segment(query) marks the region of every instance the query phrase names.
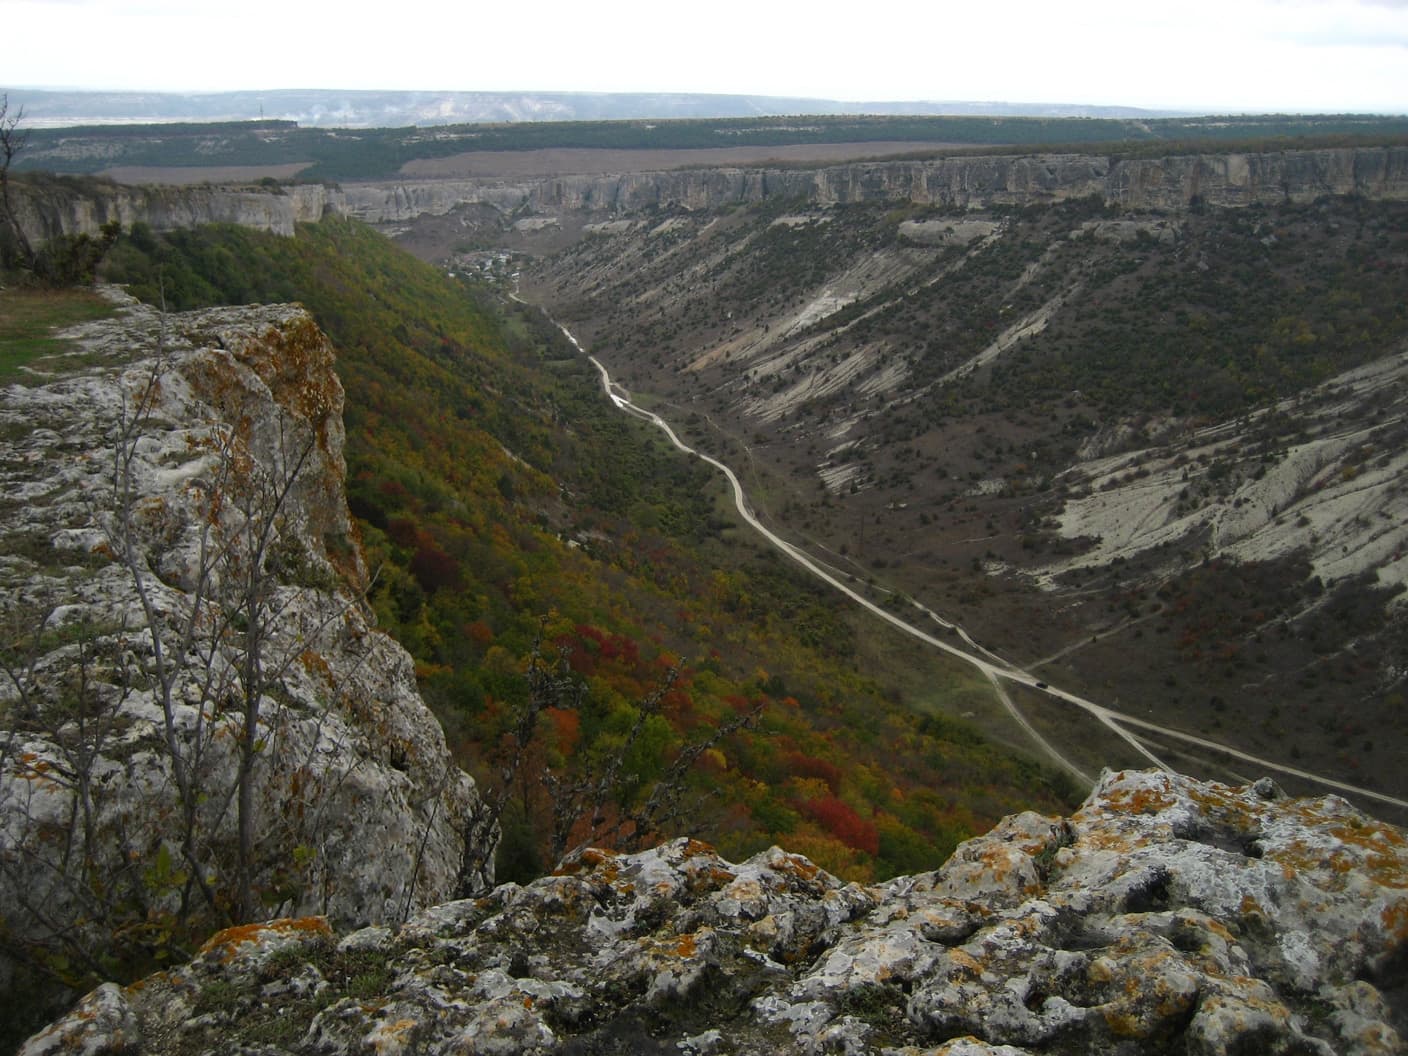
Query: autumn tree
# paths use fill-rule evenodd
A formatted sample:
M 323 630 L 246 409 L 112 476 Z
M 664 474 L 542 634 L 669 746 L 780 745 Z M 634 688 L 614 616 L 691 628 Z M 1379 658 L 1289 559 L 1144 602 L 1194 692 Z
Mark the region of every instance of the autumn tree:
M 580 728 L 575 717 L 590 703 L 586 685 L 571 669 L 568 649 L 547 656 L 540 636 L 535 642 L 526 668 L 526 699 L 513 707 L 509 727 L 502 737 L 496 757 L 497 774 L 487 783 L 466 849 L 493 847 L 491 834 L 500 828 L 511 799 L 523 815 L 531 812 L 537 791 L 545 802 L 536 832 L 508 833 L 510 840 L 534 839 L 531 849 L 511 844 L 504 849 L 520 863 L 553 868 L 582 847 L 596 845 L 628 852 L 648 847 L 698 811 L 700 796 L 691 797 L 689 777 L 699 759 L 730 735 L 755 724 L 763 708 L 762 700 L 714 726 L 699 738 L 675 750 L 651 778 L 640 774 L 638 759 L 652 731 L 662 723 L 664 710 L 683 671 L 680 665 L 669 666 L 657 683 L 635 702 L 628 728 L 595 751 L 578 751 L 574 759 L 552 759 L 543 742 L 551 724 L 561 729 L 568 715 L 572 729 Z M 463 875 L 476 872 L 468 862 Z

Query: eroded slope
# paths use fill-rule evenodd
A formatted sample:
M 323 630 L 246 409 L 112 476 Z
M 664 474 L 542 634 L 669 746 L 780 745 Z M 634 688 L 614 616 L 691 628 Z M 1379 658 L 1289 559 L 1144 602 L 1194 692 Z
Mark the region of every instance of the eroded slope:
M 662 211 L 589 225 L 575 245 L 528 268 L 522 285 L 577 331 L 623 383 L 744 473 L 764 514 L 840 566 L 951 614 L 994 648 L 1061 683 L 1252 750 L 1402 792 L 1407 733 L 1397 715 L 1404 656 L 1402 623 L 1392 599 L 1402 587 L 1402 355 L 1408 335 L 1408 211 L 1395 203 L 1329 197 L 1310 204 L 1127 213 L 1095 201 L 953 213 L 901 203 L 827 207 L 794 200 L 718 211 Z M 1231 724 L 1221 712 L 1235 699 L 1255 721 Z

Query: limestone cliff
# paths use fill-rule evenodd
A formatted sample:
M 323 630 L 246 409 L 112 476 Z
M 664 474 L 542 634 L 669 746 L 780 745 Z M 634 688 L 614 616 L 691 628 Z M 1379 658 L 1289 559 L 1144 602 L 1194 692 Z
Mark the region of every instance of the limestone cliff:
M 938 871 L 869 887 L 841 883 L 803 858 L 774 849 L 735 865 L 687 838 L 629 857 L 587 850 L 555 876 L 426 910 L 401 927 L 339 932 L 318 917 L 220 933 L 188 964 L 125 989 L 109 984 L 90 994 L 69 1017 L 28 1041 L 22 1056 L 81 1051 L 96 1056 L 218 1051 L 275 1054 L 413 1053 L 881 1053 L 890 1056 L 1021 1056 L 1026 1053 L 1367 1054 L 1403 1052 L 1408 931 L 1408 845 L 1401 831 L 1362 816 L 1340 799 L 1286 800 L 1268 780 L 1236 789 L 1158 772 L 1106 773 L 1083 807 L 1067 820 L 1020 814 L 964 845 Z
M 17 216 L 31 243 L 36 246 L 58 235 L 95 234 L 105 223 L 116 221 L 126 228 L 139 221 L 161 231 L 188 228 L 210 223 L 229 223 L 292 236 L 296 223 L 316 221 L 327 211 L 339 212 L 337 192 L 321 185 L 300 185 L 274 188 L 205 186 L 179 187 L 125 185 L 81 178 L 16 179 L 12 184 Z
M 418 695 L 411 659 L 397 643 L 372 627 L 357 594 L 366 578 L 344 496 L 342 396 L 328 340 L 299 305 L 218 309 L 165 317 L 132 303 L 116 318 L 76 329 L 77 353 L 37 365 L 26 382 L 0 391 L 0 604 L 0 926 L 0 988 L 77 980 L 180 951 L 184 943 L 241 916 L 240 895 L 254 899 L 252 916 L 319 913 L 346 926 L 387 922 L 488 882 L 487 875 L 465 875 L 466 834 L 477 800 L 472 780 L 451 762 L 440 727 Z
M 777 199 L 796 199 L 825 204 L 891 201 L 960 208 L 981 208 L 997 205 L 1036 205 L 1094 196 L 1128 209 L 1182 211 L 1195 202 L 1218 206 L 1312 200 L 1323 195 L 1356 194 L 1371 198 L 1408 199 L 1408 146 L 1231 154 L 1205 154 L 1126 160 L 1100 155 L 1020 155 L 854 163 L 817 168 L 717 168 L 527 179 L 432 180 L 347 185 L 340 209 L 369 223 L 403 223 L 423 214 L 441 215 L 463 203 L 486 203 L 507 212 L 522 209 L 543 213 L 630 213 L 657 207 L 712 208 Z
M 291 235 L 296 222 L 317 220 L 326 213 L 349 215 L 372 224 L 404 224 L 422 215 L 443 215 L 464 204 L 486 204 L 505 214 L 620 214 L 670 206 L 697 210 L 778 199 L 798 199 L 825 205 L 885 201 L 974 209 L 1000 205 L 1035 205 L 1095 196 L 1127 209 L 1181 211 L 1196 203 L 1225 206 L 1312 200 L 1320 196 L 1353 194 L 1376 199 L 1408 199 L 1408 147 L 1368 147 L 1259 153 L 1197 154 L 1127 160 L 1076 154 L 947 157 L 927 160 L 895 160 L 800 168 L 770 167 L 681 169 L 601 175 L 565 175 L 539 178 L 421 179 L 271 188 L 203 186 L 157 187 L 60 181 L 27 186 L 18 182 L 20 222 L 35 245 L 58 234 L 95 234 L 102 224 L 115 219 L 126 227 L 139 220 L 161 231 L 221 221 Z

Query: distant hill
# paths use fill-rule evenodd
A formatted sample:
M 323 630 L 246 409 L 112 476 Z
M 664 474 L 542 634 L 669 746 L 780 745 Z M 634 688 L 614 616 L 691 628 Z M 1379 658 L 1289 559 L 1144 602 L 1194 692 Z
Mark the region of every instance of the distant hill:
M 440 124 L 433 128 L 395 127 L 395 117 L 384 117 L 382 126 L 355 131 L 302 126 L 298 121 L 268 115 L 248 120 L 190 120 L 45 128 L 20 95 L 10 97 L 11 108 L 25 107 L 26 144 L 15 170 L 113 174 L 126 182 L 191 182 L 192 175 L 215 182 L 297 178 L 300 182 L 381 180 L 408 175 L 458 173 L 464 166 L 446 160 L 494 153 L 574 150 L 629 151 L 636 162 L 617 160 L 614 171 L 642 171 L 639 161 L 648 158 L 647 170 L 677 167 L 657 153 L 670 152 L 686 165 L 741 163 L 686 152 L 768 148 L 762 158 L 778 158 L 787 148 L 847 145 L 851 159 L 906 150 L 931 153 L 971 149 L 1033 152 L 1149 149 L 1159 153 L 1398 143 L 1408 136 L 1408 118 L 1365 115 L 1259 115 L 1167 118 L 937 115 L 933 114 L 831 114 L 528 121 Z M 806 156 L 805 161 L 838 160 L 835 150 Z M 173 181 L 171 169 L 189 170 Z
M 313 127 L 378 127 L 443 125 L 456 123 L 746 117 L 795 114 L 880 115 L 964 115 L 1128 118 L 1174 116 L 1179 112 L 1145 110 L 1129 107 L 995 101 L 842 101 L 794 97 L 676 93 L 644 93 L 288 90 L 184 93 L 68 91 L 7 88 L 12 105 L 23 106 L 30 126 L 38 128 L 96 124 L 282 119 Z

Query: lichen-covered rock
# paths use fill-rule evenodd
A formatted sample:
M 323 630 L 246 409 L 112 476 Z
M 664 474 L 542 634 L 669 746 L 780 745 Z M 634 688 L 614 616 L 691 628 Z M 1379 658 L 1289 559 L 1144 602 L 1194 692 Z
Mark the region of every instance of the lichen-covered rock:
M 374 627 L 358 596 L 366 578 L 343 490 L 342 393 L 327 338 L 297 305 L 220 309 L 167 316 L 131 303 L 117 319 L 83 326 L 76 355 L 36 365 L 29 381 L 0 390 L 0 619 L 5 627 L 0 673 L 0 990 L 39 979 L 79 979 L 111 969 L 106 957 L 143 957 L 217 928 L 236 908 L 241 869 L 247 865 L 256 915 L 323 914 L 342 927 L 400 921 L 413 911 L 487 884 L 487 876 L 462 877 L 468 820 L 477 800 L 471 779 L 451 763 L 440 728 L 418 695 L 411 658 Z M 242 747 L 247 749 L 251 841 L 243 851 L 238 836 Z
M 238 956 L 224 958 L 222 938 L 188 966 L 102 998 L 103 1024 L 81 1009 L 31 1041 L 23 1056 L 51 1051 L 57 1037 L 94 1054 L 238 1051 L 272 1053 L 878 1053 L 893 1056 L 1020 1056 L 1025 1053 L 1370 1054 L 1402 1052 L 1408 956 L 1408 844 L 1400 830 L 1362 816 L 1339 799 L 1287 800 L 1268 782 L 1235 789 L 1159 772 L 1106 773 L 1082 809 L 1065 821 L 1020 815 L 962 846 L 939 871 L 868 887 L 842 883 L 801 858 L 775 849 L 735 865 L 687 838 L 630 857 L 587 850 L 552 877 L 425 910 L 397 930 L 370 927 L 334 941 L 312 921 L 294 941 L 283 929 L 241 936 Z

